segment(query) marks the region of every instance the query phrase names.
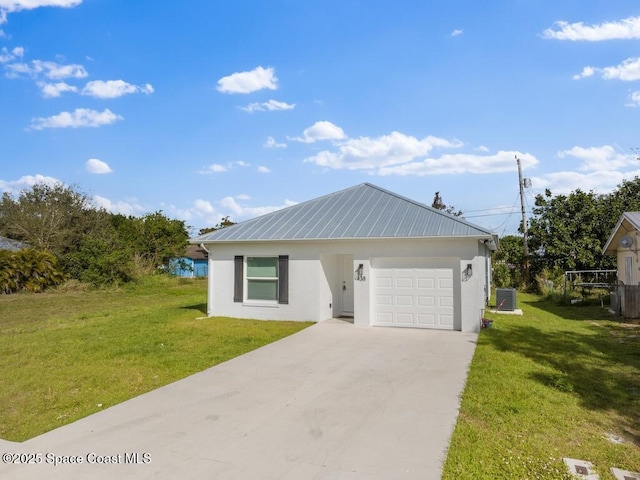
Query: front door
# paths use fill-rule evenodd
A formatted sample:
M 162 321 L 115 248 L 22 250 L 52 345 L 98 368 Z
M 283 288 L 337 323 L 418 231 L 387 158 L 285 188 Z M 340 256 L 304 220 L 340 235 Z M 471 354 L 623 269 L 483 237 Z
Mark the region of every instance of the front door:
M 353 288 L 354 286 L 353 255 L 342 255 L 342 283 L 341 287 L 342 291 L 342 313 L 348 315 L 353 315 L 354 307 L 354 297 Z

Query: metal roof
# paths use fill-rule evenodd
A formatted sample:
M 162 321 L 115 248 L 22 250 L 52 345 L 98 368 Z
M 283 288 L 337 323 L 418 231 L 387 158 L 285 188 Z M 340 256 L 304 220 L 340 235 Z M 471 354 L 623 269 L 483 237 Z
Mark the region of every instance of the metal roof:
M 18 251 L 29 246 L 25 243 L 4 237 L 0 235 L 0 250 Z
M 498 240 L 494 233 L 464 220 L 368 183 L 358 185 L 286 208 L 228 227 L 193 238 L 190 243 L 234 242 L 241 241 L 308 240 L 437 237 L 478 237 Z

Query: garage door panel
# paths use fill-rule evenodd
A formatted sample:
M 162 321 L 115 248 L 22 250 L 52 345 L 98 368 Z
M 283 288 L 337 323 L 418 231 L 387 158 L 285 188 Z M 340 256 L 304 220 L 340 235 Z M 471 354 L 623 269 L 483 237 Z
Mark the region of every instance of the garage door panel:
M 433 307 L 435 304 L 435 297 L 433 296 L 428 296 L 420 295 L 418 296 L 417 297 L 417 305 L 421 307 Z
M 438 297 L 439 302 L 438 302 L 440 307 L 453 307 L 454 304 L 453 297 L 441 296 Z
M 396 288 L 401 289 L 412 289 L 414 280 L 413 278 L 402 276 L 397 276 L 396 279 Z
M 435 280 L 432 278 L 418 278 L 417 281 L 417 288 L 420 289 L 433 289 L 435 286 Z
M 396 319 L 398 324 L 406 326 L 410 326 L 415 324 L 414 314 L 412 313 L 408 313 L 398 312 L 396 315 Z
M 376 278 L 374 296 L 375 311 L 373 324 L 392 326 L 410 326 L 428 328 L 453 329 L 454 317 L 454 293 L 453 268 L 414 268 L 410 267 L 396 268 L 391 265 L 374 269 Z M 416 264 L 425 264 L 424 259 L 419 259 Z M 400 264 L 407 264 L 408 260 L 404 259 Z
M 389 306 L 393 305 L 393 296 L 391 295 L 384 295 L 380 294 L 376 297 L 377 299 L 376 304 L 380 306 Z
M 438 282 L 439 284 L 439 288 L 444 289 L 452 289 L 453 287 L 453 279 L 451 278 L 440 278 Z
M 396 305 L 402 307 L 408 306 L 410 307 L 414 305 L 414 297 L 410 295 L 398 295 L 394 298 L 396 298 Z
M 434 327 L 435 325 L 435 315 L 431 314 L 418 314 L 417 317 L 417 321 L 418 325 L 426 327 Z

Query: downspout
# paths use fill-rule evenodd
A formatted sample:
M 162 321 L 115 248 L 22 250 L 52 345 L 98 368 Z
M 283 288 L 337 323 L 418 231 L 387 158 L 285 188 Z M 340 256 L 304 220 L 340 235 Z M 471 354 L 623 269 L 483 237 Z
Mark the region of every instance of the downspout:
M 207 275 L 207 283 L 208 287 L 207 292 L 207 317 L 212 317 L 213 293 L 213 260 L 211 255 L 208 249 L 206 248 L 204 243 L 200 243 L 200 247 L 207 253 L 208 268 Z

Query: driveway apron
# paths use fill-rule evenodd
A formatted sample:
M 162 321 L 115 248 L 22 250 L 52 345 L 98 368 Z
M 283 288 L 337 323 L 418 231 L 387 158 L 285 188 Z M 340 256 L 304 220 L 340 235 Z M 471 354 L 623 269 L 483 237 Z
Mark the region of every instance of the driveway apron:
M 415 329 L 358 327 L 340 320 L 328 320 L 242 356 L 22 443 L 0 442 L 0 453 L 24 454 L 21 459 L 36 462 L 24 464 L 0 463 L 0 478 L 5 479 L 191 479 L 240 480 L 267 479 L 439 479 L 459 407 L 459 402 L 478 335 L 457 332 Z

